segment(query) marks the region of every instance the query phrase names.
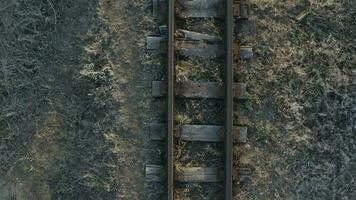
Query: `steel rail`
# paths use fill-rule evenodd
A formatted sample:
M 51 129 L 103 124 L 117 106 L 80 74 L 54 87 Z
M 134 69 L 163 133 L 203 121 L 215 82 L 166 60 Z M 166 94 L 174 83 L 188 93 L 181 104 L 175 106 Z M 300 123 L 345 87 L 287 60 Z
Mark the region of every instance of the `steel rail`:
M 232 200 L 232 171 L 233 163 L 233 141 L 232 137 L 233 125 L 233 73 L 233 15 L 233 0 L 226 0 L 226 59 L 225 82 L 226 93 L 225 102 L 226 106 L 225 115 L 225 128 L 226 132 L 225 145 L 225 200 Z
M 174 43 L 175 21 L 174 0 L 169 0 L 168 21 L 168 66 L 168 90 L 167 94 L 168 102 L 168 120 L 167 125 L 168 135 L 167 140 L 168 138 L 167 146 L 168 150 L 167 161 L 167 180 L 168 200 L 173 200 L 174 192 L 174 164 L 173 166 L 174 158 L 174 102 L 174 95 L 175 73 L 175 66 Z

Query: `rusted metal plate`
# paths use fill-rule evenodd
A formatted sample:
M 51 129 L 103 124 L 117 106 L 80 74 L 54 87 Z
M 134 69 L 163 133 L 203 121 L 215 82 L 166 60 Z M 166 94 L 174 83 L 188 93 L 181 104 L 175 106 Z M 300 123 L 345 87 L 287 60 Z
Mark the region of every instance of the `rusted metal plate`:
M 161 165 L 146 165 L 145 173 L 145 177 L 147 182 L 161 182 L 163 178 L 165 175 L 165 171 L 163 166 Z
M 188 98 L 214 98 L 218 99 L 220 98 L 224 98 L 225 94 L 224 86 L 216 82 L 201 82 L 187 81 L 185 82 L 181 82 L 176 84 L 176 88 L 175 95 L 179 97 Z M 152 95 L 155 97 L 161 97 L 166 96 L 167 91 L 167 87 L 166 82 L 162 81 L 152 81 Z M 246 83 L 234 83 L 233 88 L 233 95 L 235 98 L 244 99 L 246 98 Z
M 201 167 L 186 167 L 188 168 L 183 168 L 177 169 L 177 171 L 175 175 L 176 180 L 180 182 L 219 182 L 223 180 L 223 178 L 221 174 L 217 168 Z
M 178 29 L 176 33 L 177 37 L 179 38 L 183 38 L 186 40 L 200 41 L 204 41 L 212 43 L 220 43 L 223 41 L 221 37 L 216 36 L 202 33 L 191 31 L 180 29 Z
M 175 137 L 179 138 L 184 141 L 207 142 L 223 142 L 225 138 L 225 129 L 223 126 L 211 125 L 182 125 L 176 126 Z M 152 123 L 149 127 L 149 133 L 150 139 L 155 140 L 165 140 L 167 134 L 166 125 L 159 123 Z M 245 143 L 247 140 L 247 127 L 233 126 L 233 135 L 234 141 L 241 143 Z
M 197 41 L 177 41 L 176 44 L 176 50 L 178 54 L 189 57 L 213 58 L 221 57 L 225 55 L 224 45 L 220 44 L 213 44 Z
M 177 15 L 183 18 L 202 18 L 217 17 L 221 17 L 223 16 L 225 11 L 224 8 L 224 1 L 222 0 L 178 0 L 177 9 L 178 7 Z

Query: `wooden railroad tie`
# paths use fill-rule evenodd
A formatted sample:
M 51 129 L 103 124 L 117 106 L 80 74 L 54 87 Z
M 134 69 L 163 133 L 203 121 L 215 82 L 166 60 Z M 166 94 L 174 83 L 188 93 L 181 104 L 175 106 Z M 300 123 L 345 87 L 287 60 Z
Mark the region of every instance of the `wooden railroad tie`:
M 184 141 L 207 142 L 223 142 L 225 138 L 225 130 L 223 126 L 211 125 L 177 125 L 174 135 L 177 138 L 179 138 Z M 159 123 L 151 123 L 149 127 L 149 136 L 151 140 L 162 140 L 166 139 L 167 134 L 166 125 Z M 234 126 L 233 133 L 234 141 L 240 143 L 247 143 L 247 127 Z
M 190 31 L 182 30 L 177 31 L 178 36 L 183 34 L 183 38 L 177 40 L 175 45 L 176 53 L 179 55 L 189 57 L 214 58 L 219 58 L 225 56 L 225 49 L 224 45 L 219 42 L 219 37 Z M 166 54 L 167 52 L 166 36 L 149 36 L 146 41 L 147 45 L 147 50 L 152 53 Z M 246 60 L 252 59 L 253 55 L 253 51 L 252 47 L 248 46 L 240 46 L 239 49 L 239 54 L 238 54 L 241 59 Z
M 177 83 L 175 92 L 177 97 L 190 98 L 206 98 L 219 99 L 224 98 L 225 94 L 224 86 L 216 82 L 201 82 L 187 81 L 185 82 Z M 162 81 L 152 81 L 152 95 L 155 97 L 162 97 L 166 96 L 167 86 L 166 82 Z M 246 99 L 246 83 L 235 83 L 233 89 L 234 97 L 240 99 Z
M 247 19 L 249 15 L 249 5 L 246 0 L 234 0 L 233 9 L 233 13 L 234 17 L 236 17 L 240 19 Z
M 223 39 L 221 37 L 207 34 L 191 31 L 181 29 L 177 29 L 176 32 L 177 37 L 179 38 L 183 38 L 184 40 L 199 41 L 205 41 L 211 43 L 222 43 L 223 41 Z
M 225 54 L 225 50 L 224 45 L 220 44 L 214 44 L 208 43 L 204 41 L 199 41 L 181 40 L 177 40 L 175 45 L 176 47 L 176 52 L 177 54 L 183 56 L 190 57 L 211 58 L 220 58 L 224 56 Z
M 224 17 L 225 12 L 224 1 L 225 0 L 178 0 L 177 6 L 178 16 L 182 18 L 220 18 Z M 234 0 L 233 11 L 234 17 L 239 18 L 248 18 L 249 10 L 249 6 L 246 0 Z M 162 19 L 166 15 L 167 11 L 168 5 L 166 0 L 152 0 L 152 12 L 155 17 Z
M 175 169 L 175 173 L 174 176 L 176 181 L 181 182 L 219 182 L 223 180 L 223 178 L 222 174 L 217 168 L 201 167 L 185 167 L 187 168 L 183 168 Z M 160 165 L 146 165 L 146 169 L 145 171 L 146 177 L 146 181 L 151 182 L 160 182 L 164 181 L 165 177 L 165 170 L 164 166 Z
M 176 84 L 176 96 L 186 98 L 208 98 L 219 99 L 224 98 L 225 94 L 224 86 L 216 82 L 202 82 L 187 81 L 181 82 Z M 167 86 L 164 81 L 152 81 L 152 95 L 155 97 L 164 97 L 166 94 Z M 235 83 L 233 88 L 234 92 L 234 97 L 240 99 L 246 99 L 246 83 Z
M 175 169 L 174 177 L 176 181 L 181 182 L 188 182 L 205 183 L 220 182 L 224 180 L 224 171 L 214 167 L 184 167 Z M 147 182 L 163 182 L 166 176 L 165 167 L 162 165 L 146 165 L 145 172 L 145 177 Z M 247 177 L 252 174 L 251 169 L 247 168 L 239 168 L 236 170 L 234 170 L 234 179 L 237 179 L 239 177 Z

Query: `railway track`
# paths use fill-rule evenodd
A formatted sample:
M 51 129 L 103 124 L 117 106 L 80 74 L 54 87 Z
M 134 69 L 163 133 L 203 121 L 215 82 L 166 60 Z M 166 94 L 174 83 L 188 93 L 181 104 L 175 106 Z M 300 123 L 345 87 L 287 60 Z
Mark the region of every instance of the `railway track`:
M 166 123 L 152 123 L 149 127 L 149 133 L 152 140 L 166 141 L 166 148 L 167 160 L 163 165 L 146 165 L 146 181 L 166 183 L 166 196 L 168 200 L 173 200 L 175 196 L 175 187 L 178 182 L 211 183 L 224 184 L 224 190 L 224 199 L 229 200 L 233 199 L 233 181 L 238 174 L 242 175 L 248 173 L 247 169 L 236 169 L 233 165 L 233 145 L 237 142 L 246 143 L 247 133 L 247 128 L 243 126 L 234 126 L 234 99 L 241 100 L 246 98 L 246 84 L 234 82 L 234 54 L 238 54 L 240 59 L 250 59 L 253 55 L 251 47 L 239 47 L 238 52 L 234 52 L 234 22 L 238 19 L 246 19 L 248 15 L 248 7 L 245 1 L 221 0 L 168 0 L 152 0 L 152 10 L 157 19 L 163 20 L 167 19 L 167 26 L 160 26 L 160 35 L 147 37 L 147 48 L 149 52 L 160 54 L 167 58 L 167 76 L 161 81 L 152 80 L 152 95 L 157 98 L 167 98 L 167 116 Z M 224 169 L 213 167 L 182 167 L 175 169 L 175 149 L 177 140 L 190 142 L 215 143 L 222 143 L 224 156 Z M 175 119 L 176 109 L 176 103 L 184 99 L 208 99 L 223 101 L 225 115 L 223 124 L 178 124 Z M 224 73 L 223 82 L 205 81 L 176 81 L 176 61 L 182 57 L 206 59 L 219 59 L 222 63 Z M 177 28 L 176 18 L 185 19 L 194 19 L 215 18 L 222 21 L 224 32 L 223 37 L 185 29 Z

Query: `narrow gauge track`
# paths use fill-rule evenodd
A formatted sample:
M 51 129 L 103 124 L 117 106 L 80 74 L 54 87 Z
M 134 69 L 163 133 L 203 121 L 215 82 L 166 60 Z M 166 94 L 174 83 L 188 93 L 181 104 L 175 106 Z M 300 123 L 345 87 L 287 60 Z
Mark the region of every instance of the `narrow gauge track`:
M 234 18 L 246 18 L 248 13 L 248 7 L 245 1 L 223 0 L 167 0 L 152 0 L 153 14 L 159 18 L 165 18 L 168 14 L 168 25 L 160 27 L 160 36 L 147 37 L 147 49 L 152 52 L 160 53 L 167 56 L 167 81 L 152 81 L 152 95 L 156 97 L 167 97 L 167 124 L 152 123 L 149 128 L 151 140 L 167 140 L 167 160 L 166 165 L 146 165 L 146 180 L 150 182 L 167 182 L 167 199 L 174 200 L 175 182 L 224 182 L 225 200 L 231 200 L 233 196 L 233 178 L 238 172 L 233 167 L 233 149 L 234 141 L 241 142 L 246 142 L 247 128 L 242 126 L 234 126 L 234 98 L 245 99 L 246 83 L 234 83 L 234 31 Z M 225 159 L 223 173 L 216 168 L 194 167 L 181 169 L 177 172 L 174 166 L 174 158 L 176 137 L 186 141 L 197 142 L 219 142 L 224 144 Z M 224 99 L 225 115 L 225 123 L 220 125 L 201 125 L 175 124 L 175 105 L 177 97 L 183 98 Z M 176 75 L 175 71 L 176 59 L 178 55 L 207 58 L 218 57 L 225 57 L 224 70 L 224 85 L 215 82 L 199 82 L 187 81 L 183 83 L 176 83 Z M 176 17 L 185 18 L 220 18 L 225 20 L 225 38 L 187 30 L 176 29 Z M 253 55 L 251 47 L 240 47 L 238 53 L 241 59 L 250 59 Z M 183 39 L 176 40 L 177 33 L 183 35 Z

